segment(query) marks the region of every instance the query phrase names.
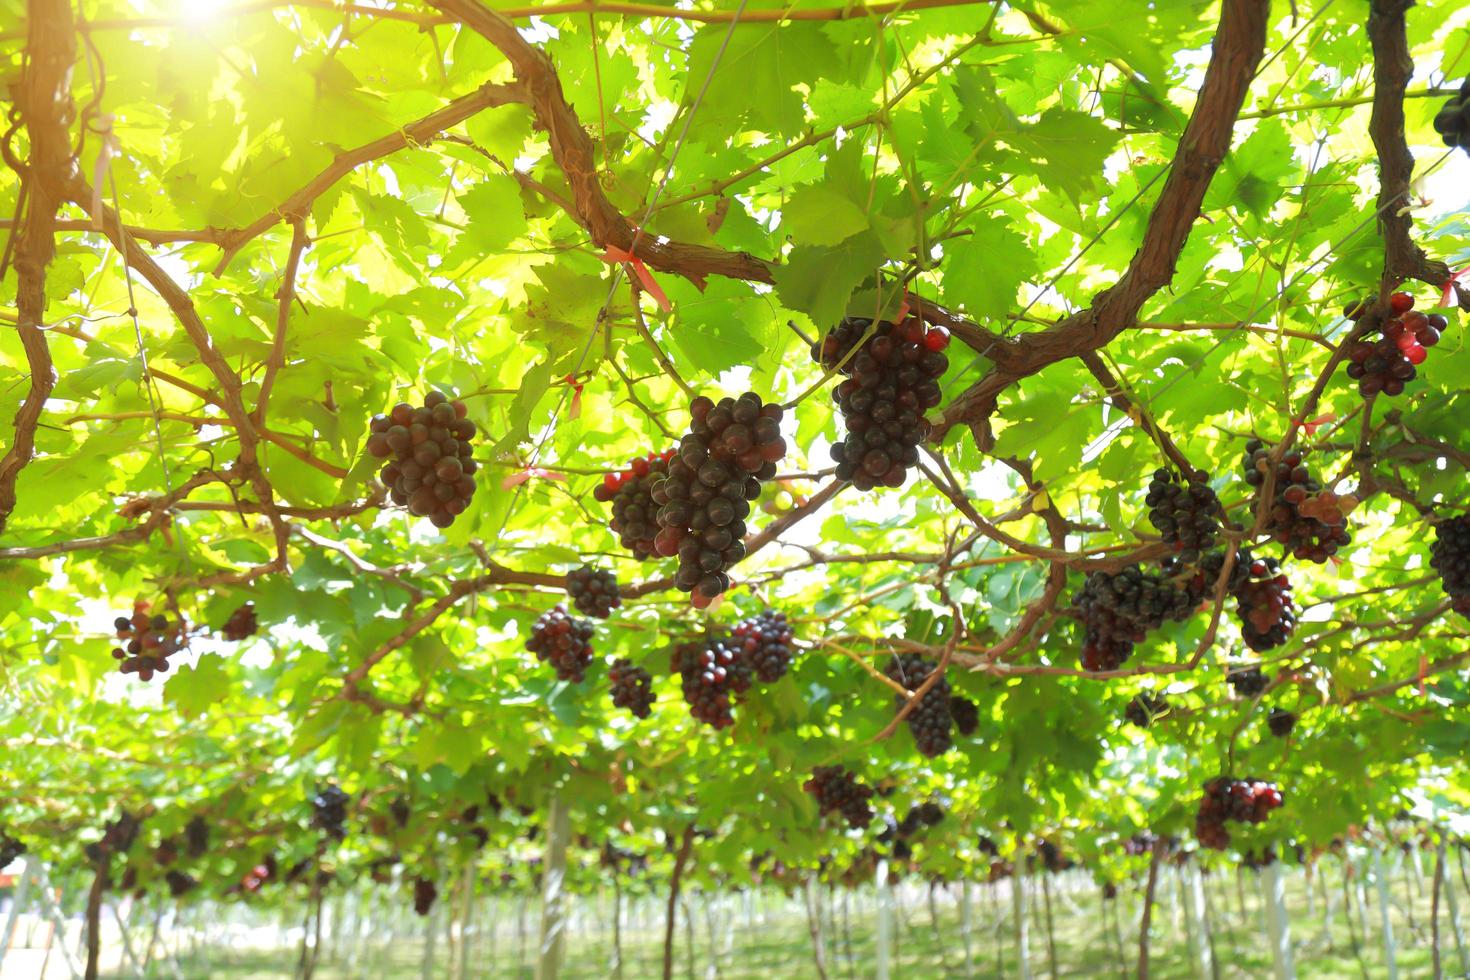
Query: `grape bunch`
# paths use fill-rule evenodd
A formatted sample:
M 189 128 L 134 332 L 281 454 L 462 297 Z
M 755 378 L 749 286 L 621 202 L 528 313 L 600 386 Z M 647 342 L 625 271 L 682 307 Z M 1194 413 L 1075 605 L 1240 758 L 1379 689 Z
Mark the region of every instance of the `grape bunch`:
M 959 695 L 952 695 L 949 702 L 950 713 L 956 730 L 963 736 L 972 736 L 979 727 L 979 713 L 977 705 L 972 701 Z
M 641 719 L 649 717 L 655 696 L 652 690 L 652 678 L 647 670 L 634 664 L 624 657 L 611 663 L 609 670 L 613 705 L 626 708 L 636 717 Z
M 1431 548 L 1431 565 L 1440 575 L 1443 588 L 1452 601 L 1453 609 L 1470 616 L 1470 515 L 1463 515 L 1459 517 L 1442 521 L 1435 526 L 1435 541 Z
M 594 500 L 611 503 L 610 528 L 619 536 L 620 544 L 631 552 L 636 559 L 643 560 L 659 557 L 654 543 L 659 530 L 656 517 L 658 509 L 651 496 L 652 487 L 667 475 L 669 461 L 676 455 L 676 450 L 671 449 L 661 454 L 651 454 L 633 459 L 627 469 L 607 474 L 593 492 Z
M 438 891 L 434 882 L 426 878 L 420 877 L 415 880 L 413 887 L 413 905 L 415 913 L 420 916 L 427 916 L 438 896 Z
M 312 826 L 323 831 L 331 840 L 342 841 L 346 835 L 347 805 L 351 798 L 336 785 L 328 784 L 318 789 L 310 801 L 313 809 Z
M 0 870 L 2 870 L 27 851 L 23 843 L 0 830 Z
M 845 376 L 832 393 L 846 428 L 846 436 L 833 445 L 831 455 L 837 464 L 836 475 L 863 492 L 879 486 L 902 487 L 908 470 L 919 462 L 918 448 L 928 437 L 932 428 L 924 413 L 938 405 L 942 397 L 938 379 L 947 371 L 949 334 L 941 328 L 927 329 L 921 319 L 911 317 L 898 324 L 847 317 L 811 348 L 812 359 L 828 370 L 836 370 Z
M 581 682 L 593 658 L 592 638 L 595 626 L 589 621 L 569 617 L 563 606 L 557 606 L 537 619 L 532 628 L 532 634 L 527 643 L 527 649 L 537 655 L 539 660 L 551 662 L 560 681 Z
M 1283 796 L 1279 789 L 1264 781 L 1252 778 L 1238 780 L 1224 775 L 1206 783 L 1196 818 L 1196 835 L 1202 847 L 1221 850 L 1228 846 L 1231 837 L 1225 823 L 1232 821 L 1258 824 L 1264 821 L 1272 811 L 1282 805 Z
M 786 674 L 792 658 L 791 647 L 794 636 L 784 613 L 766 610 L 737 624 L 732 631 L 734 642 L 740 645 L 742 656 L 759 681 L 772 684 Z
M 1298 717 L 1293 713 L 1279 708 L 1275 708 L 1269 713 L 1267 721 L 1268 727 L 1272 735 L 1279 738 L 1283 738 L 1291 734 Z
M 737 399 L 723 398 L 717 403 L 701 395 L 690 402 L 691 430 L 681 439 L 676 456 L 667 461 L 667 474 L 653 485 L 650 498 L 658 507 L 655 546 L 659 554 L 680 559 L 673 583 L 682 591 L 692 593 L 695 607 L 702 608 L 730 587 L 727 570 L 745 556 L 744 536 L 751 503 L 760 496 L 762 481 L 775 477 L 776 463 L 784 457 L 787 448 L 779 427 L 784 411 L 778 404 L 766 404 L 754 392 L 746 392 Z
M 1243 639 L 1251 650 L 1261 652 L 1280 646 L 1291 636 L 1296 624 L 1296 610 L 1291 597 L 1291 587 L 1288 577 L 1280 571 L 1279 563 L 1273 559 L 1253 559 L 1246 567 L 1250 577 L 1233 590 Z
M 1144 640 L 1148 632 L 1159 627 L 1166 621 L 1184 621 L 1192 612 L 1195 602 L 1187 590 L 1176 588 L 1160 575 L 1145 572 L 1138 566 L 1128 566 L 1115 573 L 1100 571 L 1090 573 L 1075 601 L 1085 626 L 1085 636 L 1081 661 L 1084 668 L 1091 671 L 1115 670 L 1130 657 L 1135 644 Z
M 209 826 L 202 816 L 194 816 L 184 828 L 184 835 L 187 853 L 192 858 L 202 857 L 208 850 L 210 834 Z
M 467 409 L 463 401 L 452 401 L 441 391 L 431 391 L 418 409 L 403 401 L 394 406 L 389 415 L 373 416 L 366 448 L 373 457 L 389 460 L 379 473 L 394 503 L 407 506 L 411 515 L 429 518 L 436 528 L 448 528 L 468 507 L 476 486 L 473 476 L 477 469 L 471 442 L 476 434 L 476 425 L 466 417 Z
M 120 616 L 114 620 L 115 636 L 126 642 L 124 646 L 112 649 L 112 656 L 120 662 L 120 671 L 125 674 L 134 673 L 145 682 L 151 680 L 155 673 L 164 673 L 169 669 L 168 658 L 180 650 L 186 639 L 182 623 L 171 623 L 163 614 L 149 615 L 150 603 L 140 600 L 135 602 L 132 617 Z
M 1256 697 L 1265 691 L 1269 685 L 1269 679 L 1257 665 L 1230 671 L 1227 676 L 1227 681 L 1233 689 L 1237 696 L 1243 698 L 1252 698 Z
M 1458 147 L 1470 153 L 1470 78 L 1462 83 L 1457 96 L 1447 101 L 1444 106 L 1434 117 L 1433 124 L 1436 131 L 1442 136 L 1444 144 L 1449 147 Z
M 598 618 L 607 618 L 621 603 L 616 577 L 611 571 L 593 568 L 588 564 L 567 573 L 567 590 L 577 611 Z
M 953 745 L 952 733 L 951 690 L 948 680 L 941 676 L 907 715 L 905 720 L 922 755 L 932 758 L 947 752 Z M 911 692 L 916 691 L 936 668 L 935 664 L 918 655 L 895 655 L 884 670 L 887 677 Z M 895 694 L 895 704 L 900 710 L 910 699 Z
M 852 829 L 867 828 L 876 815 L 869 802 L 874 792 L 872 788 L 859 782 L 855 775 L 844 767 L 832 765 L 815 767 L 811 777 L 803 784 L 803 790 L 815 796 L 821 814 L 838 811 Z
M 84 847 L 84 853 L 88 860 L 96 864 L 104 861 L 112 854 L 124 853 L 131 849 L 141 829 L 141 821 L 130 811 L 124 809 L 119 812 L 119 816 L 105 825 L 101 839 Z
M 679 645 L 674 651 L 672 667 L 681 677 L 681 689 L 692 716 L 718 730 L 734 724 L 731 696 L 744 693 L 752 685 L 752 672 L 739 647 L 722 637 L 712 637 L 704 641 Z
M 253 603 L 247 602 L 233 611 L 220 630 L 225 639 L 234 642 L 242 641 L 254 635 L 258 628 L 258 621 Z
M 1142 692 L 1131 699 L 1124 712 L 1125 720 L 1139 728 L 1149 728 L 1155 719 L 1167 713 L 1169 707 L 1166 697 L 1148 692 Z
M 176 870 L 170 870 L 165 875 L 165 880 L 171 896 L 175 898 L 181 897 L 197 887 L 198 881 L 186 873 Z
M 1292 557 L 1321 564 L 1352 540 L 1345 526 L 1346 513 L 1358 502 L 1353 498 L 1329 496 L 1311 476 L 1297 451 L 1285 455 L 1275 468 L 1274 490 L 1266 528 Z M 1258 438 L 1247 443 L 1243 467 L 1246 482 L 1253 487 L 1262 488 L 1270 471 L 1271 450 Z
M 1174 549 L 1183 563 L 1190 564 L 1198 561 L 1202 552 L 1213 546 L 1220 529 L 1222 510 L 1220 502 L 1203 473 L 1197 472 L 1186 478 L 1179 478 L 1162 467 L 1153 474 L 1145 501 L 1150 522 L 1159 532 L 1164 543 Z
M 1429 315 L 1413 310 L 1414 299 L 1409 293 L 1397 292 L 1390 296 L 1389 307 L 1392 315 L 1381 325 L 1381 337 L 1375 341 L 1364 336 L 1349 342 L 1346 376 L 1357 381 L 1361 396 L 1370 397 L 1379 393 L 1392 397 L 1402 393 L 1407 382 L 1416 378 L 1417 369 L 1427 358 L 1427 349 L 1436 345 L 1448 324 L 1447 318 L 1437 314 Z M 1357 320 L 1371 305 L 1361 301 L 1346 311 L 1348 318 Z

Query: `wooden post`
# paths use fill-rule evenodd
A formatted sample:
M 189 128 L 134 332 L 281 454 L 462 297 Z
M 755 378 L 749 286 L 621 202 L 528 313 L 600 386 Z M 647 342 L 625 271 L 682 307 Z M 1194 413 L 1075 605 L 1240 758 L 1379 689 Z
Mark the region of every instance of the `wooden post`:
M 570 821 L 568 809 L 561 795 L 552 795 L 548 809 L 547 845 L 542 874 L 542 912 L 537 963 L 535 973 L 536 980 L 557 980 L 564 952 L 567 905 L 565 882 L 567 853 L 570 835 Z
M 1164 837 L 1156 840 L 1153 847 L 1140 921 L 1139 936 L 1138 980 L 1147 980 L 1149 972 L 1150 936 L 1150 929 L 1156 886 L 1165 846 Z
M 692 823 L 685 828 L 671 878 L 666 912 L 663 963 L 663 980 L 672 980 L 674 936 L 677 904 L 682 875 L 691 853 L 694 841 L 694 824 Z
M 875 877 L 875 885 L 877 904 L 877 926 L 875 960 L 875 980 L 890 980 L 890 960 L 893 932 L 893 909 L 889 881 L 889 866 L 887 857 L 880 857 L 877 862 Z
M 1050 882 L 1050 874 L 1043 865 L 1040 876 L 1044 905 L 1047 942 L 1049 974 L 1053 979 L 1059 976 L 1058 970 Z
M 1467 953 L 1460 917 L 1458 901 L 1453 881 L 1447 879 L 1445 883 L 1445 893 L 1452 932 L 1454 937 L 1462 976 L 1470 976 L 1470 957 Z M 1443 835 L 1440 840 L 1438 861 L 1445 862 L 1447 842 Z
M 1285 897 L 1285 886 L 1280 861 L 1268 865 L 1265 870 L 1268 918 L 1274 966 L 1274 976 L 1279 980 L 1295 980 L 1293 953 Z
M 443 915 L 446 901 L 436 901 L 424 921 L 424 946 L 421 964 L 421 980 L 433 980 L 436 976 L 435 968 L 436 948 L 439 931 L 438 922 Z
M 1379 900 L 1387 976 L 1388 980 L 1397 980 L 1396 952 L 1390 912 L 1390 897 L 1388 881 L 1384 872 L 1381 848 L 1375 844 L 1372 851 L 1374 872 Z
M 814 962 L 820 980 L 827 980 L 826 952 L 822 926 L 820 899 L 818 895 L 816 878 L 815 874 L 808 873 L 805 883 L 805 904 L 807 912 L 808 927 L 813 949 Z

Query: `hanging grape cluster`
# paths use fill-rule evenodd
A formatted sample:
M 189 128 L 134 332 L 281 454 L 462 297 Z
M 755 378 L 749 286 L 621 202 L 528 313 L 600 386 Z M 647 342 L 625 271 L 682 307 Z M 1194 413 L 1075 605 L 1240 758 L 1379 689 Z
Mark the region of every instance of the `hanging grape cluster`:
M 27 851 L 25 845 L 17 839 L 0 830 L 0 870 L 2 870 Z
M 967 737 L 975 733 L 979 725 L 979 715 L 978 706 L 972 701 L 960 695 L 952 695 L 949 702 L 949 707 L 955 730 Z
M 681 676 L 681 690 L 694 718 L 717 729 L 727 728 L 734 723 L 732 697 L 746 692 L 752 685 L 752 671 L 743 656 L 740 647 L 724 637 L 712 637 L 700 642 L 683 644 L 675 648 L 672 669 Z
M 1279 738 L 1283 738 L 1291 734 L 1298 717 L 1293 713 L 1279 708 L 1275 708 L 1269 713 L 1267 721 L 1268 727 L 1272 735 Z
M 563 606 L 557 606 L 538 618 L 532 628 L 532 633 L 526 644 L 529 651 L 535 653 L 539 660 L 551 663 L 560 681 L 581 682 L 593 658 L 592 640 L 594 629 L 592 622 L 568 616 Z
M 184 834 L 187 853 L 193 858 L 203 857 L 208 850 L 210 834 L 209 825 L 202 816 L 194 816 L 184 828 Z
M 346 835 L 347 806 L 351 798 L 336 785 L 326 784 L 317 791 L 310 801 L 313 809 L 312 826 L 323 831 L 331 840 L 342 841 Z
M 652 678 L 647 670 L 632 663 L 629 659 L 622 658 L 613 662 L 609 669 L 612 701 L 615 706 L 628 709 L 634 716 L 641 719 L 649 717 L 655 696 L 652 690 Z
M 220 630 L 225 639 L 234 642 L 242 641 L 252 636 L 257 632 L 258 626 L 256 613 L 253 603 L 247 602 L 233 611 Z
M 776 462 L 783 458 L 787 448 L 779 427 L 784 411 L 778 404 L 766 404 L 755 392 L 746 392 L 736 399 L 722 398 L 718 403 L 701 395 L 690 402 L 691 430 L 681 439 L 676 456 L 668 461 L 668 473 L 652 487 L 651 498 L 658 506 L 657 519 L 660 529 L 654 543 L 660 555 L 679 557 L 674 586 L 693 595 L 695 607 L 701 608 L 730 587 L 728 569 L 745 556 L 744 536 L 751 503 L 760 496 L 762 482 L 776 476 Z
M 1227 681 L 1233 689 L 1238 697 L 1245 698 L 1252 698 L 1256 697 L 1265 691 L 1269 685 L 1269 679 L 1256 665 L 1231 671 L 1227 676 Z
M 140 600 L 135 602 L 132 617 L 120 616 L 114 620 L 115 636 L 126 643 L 112 650 L 112 656 L 120 662 L 120 672 L 126 674 L 134 673 L 145 682 L 151 680 L 155 673 L 165 673 L 169 668 L 168 658 L 178 652 L 187 640 L 182 623 L 171 623 L 167 616 L 161 614 L 149 615 L 150 603 Z
M 627 469 L 607 474 L 593 492 L 594 500 L 611 503 L 610 527 L 619 537 L 620 543 L 639 561 L 659 557 L 654 543 L 659 530 L 657 519 L 658 507 L 652 500 L 652 487 L 667 475 L 669 462 L 677 452 L 671 449 L 661 454 L 651 454 L 633 459 Z
M 737 624 L 732 631 L 733 640 L 740 646 L 742 655 L 759 681 L 772 684 L 786 674 L 792 658 L 791 647 L 794 635 L 783 612 L 766 610 Z
M 427 916 L 438 896 L 438 891 L 434 882 L 426 878 L 420 877 L 415 880 L 413 887 L 413 905 L 415 913 L 420 916 Z
M 476 486 L 473 476 L 477 469 L 471 442 L 476 434 L 476 425 L 466 417 L 467 409 L 463 401 L 452 401 L 441 391 L 431 391 L 419 409 L 400 401 L 388 415 L 373 416 L 366 448 L 373 457 L 389 460 L 379 473 L 394 503 L 407 507 L 413 516 L 428 517 L 437 528 L 448 528 L 468 507 Z
M 852 829 L 866 828 L 874 818 L 875 814 L 869 802 L 874 792 L 872 788 L 861 783 L 854 774 L 842 766 L 816 766 L 811 777 L 803 784 L 803 789 L 815 797 L 821 814 L 839 812 Z
M 1436 131 L 1442 136 L 1444 144 L 1449 147 L 1458 147 L 1470 153 L 1470 78 L 1462 83 L 1458 95 L 1451 98 L 1435 116 L 1432 123 Z
M 1201 847 L 1222 850 L 1228 846 L 1231 837 L 1225 823 L 1232 821 L 1258 824 L 1264 821 L 1272 811 L 1282 805 L 1284 795 L 1269 782 L 1251 778 L 1239 780 L 1226 776 L 1220 776 L 1206 784 L 1196 817 L 1196 835 Z
M 1219 533 L 1222 511 L 1220 501 L 1208 483 L 1206 474 L 1197 471 L 1187 478 L 1177 477 L 1165 468 L 1156 470 L 1150 483 L 1145 501 L 1150 522 L 1159 532 L 1164 543 L 1174 549 L 1181 561 L 1188 564 L 1198 561 L 1202 553 L 1212 547 Z
M 1166 621 L 1182 621 L 1189 616 L 1195 604 L 1187 590 L 1173 587 L 1163 576 L 1145 572 L 1138 566 L 1128 566 L 1117 572 L 1098 571 L 1090 573 L 1075 601 L 1085 627 L 1084 645 L 1081 660 L 1084 668 L 1091 671 L 1115 670 L 1128 659 L 1135 645 Z
M 942 394 L 938 381 L 948 368 L 948 357 L 943 353 L 949 342 L 949 334 L 941 328 L 927 329 L 921 320 L 913 316 L 898 324 L 847 317 L 811 348 L 812 358 L 826 370 L 836 370 L 846 376 L 832 392 L 847 433 L 831 449 L 837 477 L 864 491 L 880 486 L 903 486 L 908 469 L 919 463 L 918 447 L 929 437 L 931 426 L 924 413 L 938 405 Z
M 197 887 L 198 881 L 186 873 L 176 870 L 170 870 L 165 875 L 165 881 L 171 896 L 175 898 L 181 897 Z
M 905 720 L 921 755 L 932 758 L 947 752 L 953 745 L 952 731 L 953 721 L 950 704 L 952 693 L 948 680 L 941 676 L 906 716 Z M 894 656 L 884 670 L 887 677 L 911 692 L 916 691 L 936 668 L 936 664 L 916 654 Z M 895 694 L 895 705 L 899 710 L 912 699 Z
M 1440 575 L 1444 591 L 1451 598 L 1453 607 L 1458 612 L 1470 615 L 1470 514 L 1442 521 L 1435 525 L 1435 541 L 1431 548 L 1431 565 Z
M 1312 478 L 1299 453 L 1291 451 L 1276 465 L 1272 500 L 1266 528 L 1292 557 L 1321 564 L 1352 540 L 1346 526 L 1346 516 L 1358 503 L 1355 497 L 1327 492 Z M 1260 439 L 1248 441 L 1243 467 L 1246 483 L 1262 489 L 1271 470 L 1270 460 L 1271 452 Z
M 1124 712 L 1125 720 L 1139 728 L 1149 728 L 1153 721 L 1167 712 L 1169 706 L 1166 698 L 1162 695 L 1157 695 L 1150 692 L 1142 692 L 1131 699 Z
M 577 611 L 598 618 L 607 618 L 621 603 L 616 577 L 611 571 L 593 568 L 588 564 L 567 573 L 567 590 Z
M 1296 610 L 1292 600 L 1292 590 L 1288 577 L 1281 572 L 1279 563 L 1273 559 L 1252 559 L 1246 567 L 1249 577 L 1232 592 L 1236 600 L 1242 637 L 1251 650 L 1261 652 L 1279 647 L 1289 639 L 1296 625 Z
M 1346 373 L 1349 378 L 1357 380 L 1360 394 L 1366 398 L 1380 393 L 1392 397 L 1402 393 L 1407 383 L 1417 376 L 1417 368 L 1427 360 L 1427 350 L 1437 344 L 1448 324 L 1447 319 L 1439 314 L 1428 315 L 1413 310 L 1415 300 L 1409 293 L 1397 292 L 1390 296 L 1389 307 L 1392 315 L 1377 328 L 1382 333 L 1376 341 L 1366 334 L 1349 343 Z M 1357 320 L 1371 305 L 1363 301 L 1346 311 L 1349 318 Z

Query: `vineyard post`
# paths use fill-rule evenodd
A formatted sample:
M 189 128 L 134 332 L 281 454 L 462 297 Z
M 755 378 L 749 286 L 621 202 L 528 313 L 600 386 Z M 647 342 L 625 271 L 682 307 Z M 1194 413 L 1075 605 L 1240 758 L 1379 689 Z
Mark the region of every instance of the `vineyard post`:
M 1314 861 L 1306 860 L 1302 864 L 1305 879 L 1306 913 L 1309 920 L 1316 917 L 1316 907 L 1314 885 Z
M 887 857 L 882 857 L 877 861 L 874 884 L 877 908 L 876 942 L 874 967 L 876 980 L 890 980 L 890 952 L 893 930 L 893 914 L 888 881 L 889 866 Z
M 438 921 L 442 915 L 445 903 L 435 901 L 424 920 L 424 945 L 420 972 L 422 980 L 431 980 L 435 975 L 436 948 L 439 930 Z
M 1147 980 L 1149 972 L 1150 940 L 1150 929 L 1159 871 L 1165 848 L 1165 839 L 1161 837 L 1154 840 L 1140 919 L 1139 936 L 1138 977 L 1142 980 Z
M 560 970 L 564 950 L 567 907 L 566 874 L 568 845 L 571 834 L 569 812 L 564 797 L 559 793 L 552 795 L 549 803 L 547 821 L 547 848 L 543 868 L 542 912 L 537 963 L 535 974 L 536 980 L 555 980 Z
M 614 980 L 622 980 L 623 974 L 622 929 L 623 901 L 619 868 L 615 866 L 612 873 L 613 896 L 612 923 L 612 935 L 613 939 L 610 964 Z
M 971 884 L 968 874 L 961 881 L 961 933 L 964 952 L 965 969 L 967 974 L 973 974 L 972 928 L 973 930 Z
M 1445 894 L 1452 933 L 1454 937 L 1462 975 L 1470 976 L 1470 957 L 1467 953 L 1459 910 L 1459 903 L 1453 880 L 1447 876 L 1445 883 Z M 1438 847 L 1439 855 L 1438 859 L 1441 863 L 1446 860 L 1447 834 L 1443 834 Z
M 1388 883 L 1383 866 L 1381 846 L 1375 842 L 1372 846 L 1372 857 L 1373 869 L 1379 901 L 1385 960 L 1388 980 L 1397 980 L 1396 950 L 1390 913 L 1391 909 L 1391 899 Z
M 82 969 L 71 949 L 66 935 L 65 918 L 52 895 L 52 888 L 49 877 L 43 865 L 38 862 L 36 866 L 36 885 L 44 915 L 52 924 L 51 942 L 59 946 L 65 963 L 71 976 L 76 977 L 82 975 Z M 48 943 L 48 958 L 50 946 Z
M 1013 859 L 1012 894 L 1015 938 L 1018 974 L 1021 980 L 1033 980 L 1029 960 L 1029 948 L 1028 923 L 1026 905 L 1026 894 L 1027 876 L 1024 850 L 1018 843 Z
M 0 930 L 0 967 L 2 967 L 8 952 L 11 948 L 21 913 L 25 909 L 35 875 L 34 866 L 35 858 L 22 858 L 20 871 L 12 901 L 3 930 Z
M 1436 852 L 1436 858 L 1432 884 L 1431 915 L 1432 958 L 1435 980 L 1441 980 L 1443 973 L 1441 953 L 1441 938 L 1439 909 L 1441 891 L 1444 885 L 1444 851 L 1440 847 Z
M 814 961 L 817 973 L 821 980 L 827 980 L 827 972 L 825 939 L 823 931 L 821 908 L 815 873 L 807 873 L 804 890 L 809 933 L 812 945 Z
M 1332 928 L 1334 908 L 1333 897 L 1327 886 L 1327 876 L 1325 868 L 1317 867 L 1315 878 L 1322 891 L 1323 925 L 1323 938 L 1328 953 L 1333 951 L 1333 939 Z M 1314 865 L 1318 863 L 1314 861 Z
M 1273 861 L 1265 868 L 1268 901 L 1267 906 L 1275 976 L 1279 980 L 1294 980 L 1295 976 L 1293 954 L 1288 915 L 1285 900 L 1285 881 L 1279 861 Z
M 1200 977 L 1213 975 L 1213 962 L 1205 906 L 1205 900 L 1201 869 L 1193 858 L 1179 869 L 1187 889 L 1185 900 L 1189 934 Z
M 1043 896 L 1048 957 L 1049 975 L 1054 978 L 1058 976 L 1056 944 L 1055 939 L 1050 882 L 1051 876 L 1047 868 L 1043 866 L 1040 874 L 1041 888 Z

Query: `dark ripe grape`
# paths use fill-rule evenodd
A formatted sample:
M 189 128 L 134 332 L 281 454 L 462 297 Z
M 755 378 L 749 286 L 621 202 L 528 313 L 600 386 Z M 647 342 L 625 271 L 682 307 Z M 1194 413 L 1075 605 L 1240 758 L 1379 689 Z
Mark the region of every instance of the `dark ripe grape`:
M 726 498 L 721 497 L 711 501 L 706 506 L 706 511 L 711 525 L 722 526 L 730 524 L 735 518 L 735 505 Z
M 1148 692 L 1144 692 L 1134 697 L 1129 703 L 1124 712 L 1125 718 L 1128 722 L 1140 728 L 1149 728 L 1155 719 L 1168 711 L 1168 704 L 1165 697 Z
M 396 404 L 388 418 L 393 423 L 379 435 L 376 430 L 383 425 L 376 419 L 369 425 L 375 432 L 369 437 L 367 449 L 375 456 L 391 458 L 379 473 L 394 503 L 408 508 L 412 515 L 429 518 L 436 527 L 446 528 L 452 524 L 454 516 L 463 512 L 474 491 L 474 481 L 468 476 L 476 471 L 470 441 L 475 433 L 475 425 L 466 418 L 463 402 L 452 401 L 442 392 L 433 391 L 427 395 L 423 406 L 415 408 L 404 403 Z
M 1296 611 L 1291 598 L 1291 587 L 1285 576 L 1280 573 L 1280 564 L 1273 559 L 1264 559 L 1251 564 L 1249 577 L 1233 589 L 1242 636 L 1249 648 L 1260 653 L 1282 645 L 1291 636 L 1296 624 Z
M 694 718 L 717 729 L 728 727 L 734 723 L 731 697 L 750 688 L 751 672 L 742 652 L 730 639 L 712 637 L 704 641 L 680 645 L 674 651 L 672 669 L 680 675 L 682 694 Z
M 1292 453 L 1283 459 L 1273 486 L 1273 498 L 1265 531 L 1283 545 L 1284 552 L 1296 558 L 1323 563 L 1352 541 L 1346 525 L 1331 525 L 1316 516 L 1315 498 L 1323 488 L 1311 476 L 1298 453 Z M 1270 450 L 1256 439 L 1247 445 L 1242 467 L 1248 483 L 1258 487 L 1264 484 L 1263 474 L 1269 467 Z M 1382 385 L 1382 379 L 1375 375 L 1363 379 L 1362 384 Z
M 615 661 L 609 668 L 609 675 L 613 705 L 627 709 L 640 719 L 649 717 L 655 696 L 652 690 L 652 678 L 648 671 L 624 658 Z
M 421 877 L 415 880 L 413 890 L 413 905 L 415 913 L 422 917 L 428 915 L 434 904 L 438 895 L 437 887 L 431 880 Z
M 755 675 L 763 683 L 775 682 L 785 675 L 791 662 L 794 636 L 784 613 L 768 610 L 742 621 L 732 629 L 732 636 Z
M 1431 547 L 1431 567 L 1440 575 L 1442 587 L 1451 601 L 1452 608 L 1461 614 L 1470 615 L 1470 514 L 1441 521 L 1435 525 L 1435 540 Z
M 1230 834 L 1226 824 L 1231 821 L 1258 824 L 1264 822 L 1271 812 L 1282 805 L 1284 798 L 1280 790 L 1270 783 L 1255 778 L 1235 779 L 1229 776 L 1222 776 L 1207 782 L 1196 816 L 1196 835 L 1201 846 L 1211 849 L 1222 850 L 1230 844 Z
M 953 745 L 952 737 L 951 690 L 947 679 L 941 676 L 904 718 L 921 754 L 927 757 L 936 757 L 948 751 Z M 936 668 L 935 664 L 917 655 L 901 655 L 893 657 L 885 668 L 885 675 L 911 692 L 917 690 Z M 900 710 L 909 700 L 895 694 L 895 707 Z
M 310 801 L 312 806 L 312 826 L 323 831 L 331 840 L 340 841 L 346 837 L 345 823 L 347 816 L 347 806 L 351 798 L 338 787 L 332 784 L 326 784 L 317 791 Z
M 821 814 L 838 812 L 852 829 L 867 828 L 876 815 L 868 802 L 874 794 L 873 789 L 859 782 L 854 774 L 841 766 L 823 766 L 815 768 L 811 777 L 803 785 L 803 789 L 815 797 Z
M 1291 733 L 1297 720 L 1297 715 L 1279 708 L 1274 708 L 1268 716 L 1268 727 L 1272 735 L 1279 738 L 1284 738 Z
M 258 626 L 256 614 L 253 604 L 248 602 L 234 610 L 221 629 L 221 633 L 228 640 L 237 642 L 248 638 L 256 633 Z
M 1092 671 L 1115 670 L 1129 658 L 1135 644 L 1166 621 L 1184 621 L 1198 602 L 1187 589 L 1176 587 L 1160 575 L 1143 572 L 1139 566 L 1129 566 L 1115 573 L 1091 572 L 1075 600 L 1085 628 L 1084 644 L 1081 659 L 1084 668 Z
M 1269 679 L 1256 665 L 1231 671 L 1227 676 L 1227 681 L 1239 697 L 1246 698 L 1253 698 L 1258 696 L 1266 690 L 1269 685 Z
M 567 574 L 567 590 L 579 612 L 598 618 L 607 618 L 621 603 L 616 578 L 611 571 L 594 569 L 589 565 L 584 565 Z
M 111 656 L 119 662 L 118 669 L 123 674 L 136 674 L 142 681 L 149 681 L 157 673 L 168 672 L 168 658 L 180 651 L 187 643 L 188 635 L 182 622 L 172 622 L 163 614 L 148 614 L 149 602 L 138 600 L 134 605 L 133 617 L 116 617 L 113 624 L 118 637 L 128 640 L 123 646 L 111 649 Z
M 594 629 L 589 621 L 569 617 L 562 606 L 557 606 L 537 619 L 527 642 L 527 649 L 536 654 L 540 660 L 550 662 L 561 681 L 581 682 L 593 658 L 592 638 Z
M 969 737 L 975 733 L 979 725 L 979 715 L 978 706 L 973 702 L 956 694 L 950 697 L 950 710 L 955 729 L 963 736 Z

